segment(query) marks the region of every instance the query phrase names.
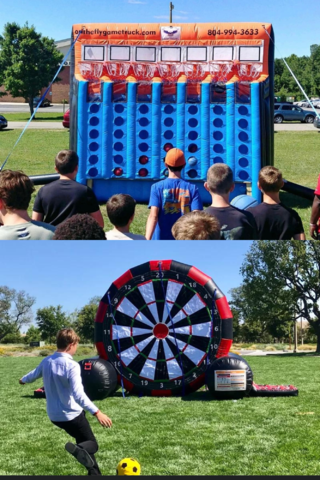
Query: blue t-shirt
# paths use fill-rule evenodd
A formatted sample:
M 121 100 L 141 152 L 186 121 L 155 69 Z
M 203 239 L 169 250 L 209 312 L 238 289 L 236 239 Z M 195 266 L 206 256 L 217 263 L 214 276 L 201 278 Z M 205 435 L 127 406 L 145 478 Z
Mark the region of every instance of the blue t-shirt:
M 181 216 L 194 210 L 202 210 L 203 206 L 198 189 L 195 185 L 189 183 L 181 179 L 174 179 L 168 178 L 153 185 L 152 184 L 149 204 L 149 208 L 154 207 L 159 208 L 158 224 L 157 225 L 152 240 L 173 240 L 174 238 L 171 232 L 172 227 L 174 224 Z

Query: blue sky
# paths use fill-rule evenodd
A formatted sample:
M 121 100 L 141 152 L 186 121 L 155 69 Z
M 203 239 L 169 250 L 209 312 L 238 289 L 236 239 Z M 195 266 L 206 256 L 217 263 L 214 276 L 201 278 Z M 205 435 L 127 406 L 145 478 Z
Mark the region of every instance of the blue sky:
M 110 284 L 130 268 L 151 260 L 159 260 L 172 259 L 194 266 L 213 278 L 225 295 L 229 298 L 228 292 L 231 288 L 239 286 L 241 282 L 240 267 L 252 242 L 246 241 L 194 242 L 190 241 L 184 242 L 165 241 L 159 242 L 97 242 L 65 242 L 61 241 L 43 242 L 2 242 L 1 251 L 0 285 L 6 285 L 17 290 L 23 290 L 36 298 L 35 310 L 46 306 L 62 304 L 64 310 L 70 313 L 86 304 L 90 298 L 97 295 L 102 297 L 109 288 Z
M 320 2 L 315 0 L 304 3 L 300 0 L 195 0 L 174 0 L 173 21 L 185 23 L 192 22 L 250 22 L 254 21 L 272 23 L 275 31 L 277 48 L 276 57 L 285 56 L 295 53 L 300 56 L 310 54 L 310 44 L 320 43 Z M 27 21 L 35 26 L 38 31 L 56 40 L 64 39 L 70 36 L 72 24 L 79 23 L 97 23 L 104 22 L 135 23 L 168 22 L 169 16 L 169 0 L 56 0 L 51 2 L 40 0 L 15 0 L 11 2 L 7 0 L 0 0 L 0 33 L 2 33 L 4 24 L 15 21 L 22 25 Z

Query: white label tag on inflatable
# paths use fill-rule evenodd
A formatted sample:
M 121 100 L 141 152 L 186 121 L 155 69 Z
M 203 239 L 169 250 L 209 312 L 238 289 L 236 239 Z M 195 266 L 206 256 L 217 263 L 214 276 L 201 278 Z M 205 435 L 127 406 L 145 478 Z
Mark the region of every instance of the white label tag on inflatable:
M 215 391 L 246 391 L 246 370 L 222 370 L 220 371 L 215 371 Z

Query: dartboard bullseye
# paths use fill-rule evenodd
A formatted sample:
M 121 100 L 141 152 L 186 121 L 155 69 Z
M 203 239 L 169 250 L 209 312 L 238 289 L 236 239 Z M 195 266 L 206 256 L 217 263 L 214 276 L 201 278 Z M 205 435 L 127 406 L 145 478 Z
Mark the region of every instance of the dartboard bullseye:
M 171 260 L 149 262 L 129 270 L 112 284 L 101 301 L 95 321 L 95 341 L 100 357 L 112 362 L 117 371 L 119 384 L 122 381 L 128 391 L 139 394 L 159 396 L 165 396 L 188 393 L 196 390 L 204 384 L 206 367 L 217 358 L 227 354 L 232 344 L 232 316 L 227 300 L 212 279 L 194 267 Z

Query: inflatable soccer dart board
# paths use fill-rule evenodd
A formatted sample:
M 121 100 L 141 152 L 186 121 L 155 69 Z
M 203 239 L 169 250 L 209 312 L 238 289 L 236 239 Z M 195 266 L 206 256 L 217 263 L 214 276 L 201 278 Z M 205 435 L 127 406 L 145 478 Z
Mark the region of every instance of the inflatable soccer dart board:
M 226 298 L 216 285 L 212 279 L 194 267 L 171 260 L 164 261 L 151 261 L 129 270 L 112 284 L 101 301 L 95 321 L 95 341 L 100 357 L 112 362 L 118 373 L 118 382 L 123 384 L 127 391 L 137 394 L 160 396 L 166 396 L 190 393 L 204 385 L 207 365 L 229 352 L 232 342 L 232 315 Z

